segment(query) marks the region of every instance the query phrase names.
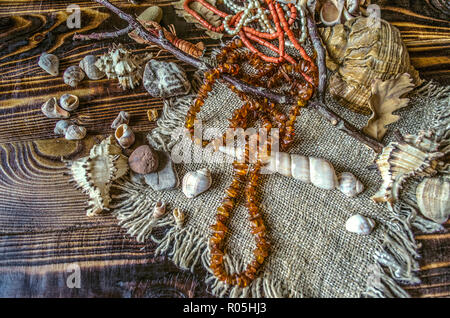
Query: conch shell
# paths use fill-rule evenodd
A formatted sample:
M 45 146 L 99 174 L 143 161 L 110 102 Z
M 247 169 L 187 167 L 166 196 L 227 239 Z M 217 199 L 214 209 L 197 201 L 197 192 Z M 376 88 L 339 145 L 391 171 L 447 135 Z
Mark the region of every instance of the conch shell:
M 446 222 L 450 214 L 450 181 L 446 178 L 426 178 L 416 187 L 416 193 L 417 203 L 422 214 L 427 218 L 441 224 Z
M 185 194 L 187 198 L 191 198 L 195 197 L 208 190 L 212 183 L 212 178 L 209 169 L 204 168 L 197 171 L 193 171 L 186 173 L 183 179 L 182 184 L 182 190 L 184 194 Z
M 115 132 L 115 137 L 122 148 L 129 148 L 135 141 L 135 137 L 134 133 L 131 128 L 126 124 L 120 124 L 122 125 L 118 126 Z
M 331 95 L 343 106 L 353 111 L 367 115 L 371 113 L 368 103 L 371 92 L 371 84 L 377 79 L 384 81 L 404 73 L 410 73 L 415 87 L 421 83 L 418 72 L 411 66 L 409 55 L 401 37 L 399 30 L 384 20 L 361 17 L 357 17 L 349 20 L 342 24 L 320 29 L 321 35 L 327 50 L 326 64 L 329 69 L 336 72 L 330 77 L 329 86 Z
M 51 118 L 65 118 L 65 119 L 70 117 L 70 113 L 63 109 L 59 106 L 56 97 L 54 97 L 48 100 L 42 105 L 41 110 L 46 117 Z
M 68 163 L 68 166 L 72 174 L 72 179 L 82 191 L 89 196 L 89 205 L 87 209 L 87 215 L 92 216 L 100 213 L 104 210 L 108 210 L 111 199 L 110 194 L 110 187 L 112 182 L 126 174 L 128 170 L 128 158 L 121 154 L 121 148 L 117 146 L 112 136 L 104 140 L 98 145 L 94 145 L 90 151 L 90 155 Z

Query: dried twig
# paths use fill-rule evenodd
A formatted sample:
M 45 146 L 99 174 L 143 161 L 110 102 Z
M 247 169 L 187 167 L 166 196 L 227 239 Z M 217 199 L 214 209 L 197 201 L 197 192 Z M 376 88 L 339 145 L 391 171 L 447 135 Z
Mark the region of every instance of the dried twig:
M 340 130 L 348 134 L 369 147 L 378 153 L 382 151 L 383 145 L 377 141 L 365 135 L 352 125 L 331 110 L 324 106 L 323 97 L 326 82 L 325 53 L 316 29 L 314 20 L 309 15 L 308 26 L 319 60 L 319 85 L 318 89 L 320 94 L 319 103 L 311 101 L 310 105 L 320 113 L 323 117 L 329 121 Z M 94 0 L 118 15 L 122 19 L 129 23 L 129 28 L 136 30 L 138 36 L 170 52 L 178 59 L 199 69 L 205 71 L 214 68 L 205 62 L 187 54 L 176 47 L 165 38 L 161 30 L 148 31 L 130 15 L 124 12 L 112 4 L 107 0 Z M 221 78 L 233 85 L 239 90 L 245 93 L 251 94 L 262 98 L 266 98 L 276 103 L 289 104 L 296 102 L 295 98 L 279 94 L 269 89 L 252 86 L 230 75 L 223 74 Z
M 133 29 L 130 25 L 125 28 L 112 32 L 97 33 L 93 33 L 86 35 L 76 34 L 73 36 L 73 40 L 100 40 L 105 39 L 114 38 L 127 34 L 133 30 Z

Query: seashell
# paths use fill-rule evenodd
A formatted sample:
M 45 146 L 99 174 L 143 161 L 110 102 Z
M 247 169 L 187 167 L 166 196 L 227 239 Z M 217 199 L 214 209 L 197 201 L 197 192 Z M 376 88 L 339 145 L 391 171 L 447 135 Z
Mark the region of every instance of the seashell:
M 322 22 L 325 26 L 333 26 L 337 24 L 342 23 L 343 19 L 343 15 L 344 5 L 345 0 L 341 0 L 337 1 L 335 0 L 331 0 L 333 1 L 327 1 L 321 6 L 320 13 L 320 18 Z
M 332 96 L 343 106 L 353 111 L 367 115 L 371 113 L 368 102 L 371 92 L 371 86 L 375 79 L 379 79 L 383 81 L 393 78 L 400 74 L 409 73 L 413 79 L 413 83 L 417 86 L 422 83 L 417 72 L 411 64 L 407 49 L 402 40 L 399 30 L 384 20 L 361 17 L 355 17 L 342 24 L 320 29 L 321 35 L 327 50 L 327 67 L 334 72 L 329 81 L 329 89 Z
M 349 197 L 353 197 L 360 193 L 364 190 L 364 186 L 363 185 L 352 173 L 348 172 L 342 172 L 338 177 L 338 183 L 339 181 L 338 189 L 343 193 Z
M 138 20 L 147 21 L 154 21 L 158 23 L 160 22 L 163 16 L 163 11 L 160 7 L 156 6 L 151 6 L 146 9 L 138 16 Z
M 98 68 L 95 64 L 97 57 L 93 55 L 87 55 L 80 61 L 79 66 L 85 73 L 88 78 L 92 80 L 98 80 L 104 77 L 105 77 L 106 74 L 98 69 Z
M 185 194 L 187 198 L 193 198 L 208 190 L 212 183 L 212 178 L 209 169 L 204 168 L 197 171 L 193 171 L 186 173 L 182 181 L 182 190 L 184 194 Z
M 70 140 L 79 140 L 83 139 L 86 135 L 87 131 L 84 127 L 76 125 L 72 125 L 68 127 L 65 133 L 65 139 Z
M 75 87 L 84 79 L 85 75 L 85 74 L 82 69 L 78 66 L 70 66 L 70 67 L 66 69 L 63 75 L 63 79 L 66 84 L 72 86 L 70 87 Z
M 185 214 L 179 208 L 175 208 L 172 213 L 175 220 L 176 225 L 178 228 L 182 228 L 184 224 L 185 218 Z
M 187 78 L 185 71 L 178 65 L 176 63 L 159 61 L 153 59 L 146 64 L 143 77 L 143 84 L 148 93 L 153 97 L 166 98 L 187 94 L 191 90 L 191 85 Z
M 120 124 L 122 125 L 118 126 L 115 132 L 115 137 L 119 144 L 122 148 L 128 148 L 133 144 L 135 140 L 135 136 L 134 133 L 130 127 L 126 124 Z
M 155 109 L 150 109 L 148 110 L 147 111 L 147 116 L 149 121 L 151 122 L 157 120 L 158 116 L 158 111 Z
M 70 113 L 60 107 L 56 98 L 54 97 L 53 97 L 47 101 L 42 105 L 41 110 L 46 117 L 51 118 L 68 118 L 70 117 Z
M 121 45 L 116 45 L 106 53 L 100 56 L 95 63 L 95 66 L 101 71 L 105 73 L 108 79 L 117 79 L 123 90 L 132 89 L 138 86 L 142 78 L 143 66 L 152 56 L 151 54 L 147 54 L 144 56 L 133 54 Z
M 157 153 L 148 145 L 141 145 L 135 149 L 129 157 L 128 162 L 131 170 L 139 174 L 147 174 L 153 172 L 157 170 L 159 161 Z
M 370 234 L 375 226 L 375 221 L 369 218 L 357 214 L 352 216 L 346 221 L 345 227 L 347 231 L 358 234 L 362 235 L 366 235 Z
M 39 66 L 44 70 L 51 75 L 56 76 L 58 75 L 59 71 L 59 60 L 57 56 L 52 54 L 49 54 L 45 52 L 43 52 L 40 57 L 38 63 Z
M 73 123 L 69 120 L 59 120 L 56 124 L 54 129 L 54 133 L 60 135 L 62 134 L 63 135 L 65 134 L 69 126 L 73 125 Z
M 154 205 L 152 217 L 156 219 L 158 219 L 162 217 L 166 212 L 166 205 L 164 202 L 160 201 L 158 201 L 155 206 Z
M 110 137 L 104 140 L 98 145 L 94 145 L 90 151 L 89 156 L 81 158 L 72 162 L 68 162 L 68 167 L 71 172 L 73 181 L 77 182 L 77 187 L 89 196 L 89 206 L 87 209 L 87 215 L 92 216 L 100 213 L 104 210 L 108 210 L 109 205 L 111 201 L 110 190 L 111 183 L 115 180 L 125 175 L 128 170 L 128 166 L 127 157 L 121 154 L 122 150 L 116 143 L 111 135 Z
M 322 189 L 329 190 L 337 188 L 342 192 L 349 196 L 350 190 L 347 185 L 340 187 L 334 168 L 331 163 L 324 159 L 280 152 L 272 153 L 270 157 L 264 156 L 256 151 L 256 155 L 250 152 L 249 159 L 258 157 L 262 162 L 266 164 L 264 168 L 271 172 L 277 172 L 287 177 L 292 177 L 305 183 L 311 183 L 315 186 Z M 236 147 L 219 146 L 218 150 L 243 162 L 244 147 Z M 355 195 L 359 193 L 363 190 L 362 184 L 350 173 L 342 173 L 352 175 L 354 179 Z
M 425 217 L 441 224 L 446 222 L 450 215 L 450 181 L 446 178 L 439 178 L 426 178 L 417 186 L 416 191 L 417 204 L 418 204 L 420 211 Z
M 71 111 L 73 111 L 77 109 L 79 105 L 79 98 L 75 95 L 69 94 L 65 94 L 61 96 L 59 101 L 62 108 L 70 112 Z
M 118 127 L 122 124 L 128 124 L 130 119 L 130 117 L 129 113 L 124 111 L 120 111 L 120 112 L 116 118 L 113 122 L 111 126 L 112 129 L 116 129 Z
M 389 208 L 392 208 L 394 203 L 397 201 L 399 192 L 403 183 L 407 178 L 415 176 L 422 177 L 429 177 L 434 175 L 442 169 L 445 169 L 444 155 L 450 151 L 450 149 L 444 149 L 448 141 L 443 141 L 437 142 L 437 138 L 441 137 L 434 131 L 425 132 L 421 131 L 417 136 L 409 135 L 405 136 L 402 141 L 396 142 L 391 142 L 384 148 L 376 161 L 377 166 L 383 180 L 381 187 L 372 198 L 375 202 L 387 202 Z

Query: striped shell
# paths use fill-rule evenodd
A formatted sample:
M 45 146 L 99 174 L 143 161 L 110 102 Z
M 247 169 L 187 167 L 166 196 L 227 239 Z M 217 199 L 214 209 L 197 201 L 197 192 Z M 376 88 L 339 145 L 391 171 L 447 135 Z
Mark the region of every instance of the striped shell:
M 442 223 L 446 222 L 450 215 L 450 181 L 444 178 L 425 178 L 418 186 L 416 190 L 417 203 L 421 212 L 425 217 L 438 223 Z
M 327 49 L 327 67 L 335 72 L 330 79 L 329 85 L 330 93 L 343 106 L 353 111 L 367 115 L 371 113 L 368 103 L 371 91 L 370 87 L 375 79 L 388 80 L 399 74 L 409 73 L 413 79 L 413 83 L 418 86 L 421 82 L 418 73 L 411 64 L 407 50 L 401 38 L 399 30 L 384 20 L 362 17 L 358 17 L 349 20 L 342 24 L 338 24 L 334 26 L 321 29 L 321 34 Z
M 69 167 L 71 171 L 73 181 L 77 182 L 77 187 L 89 196 L 89 202 L 87 212 L 87 216 L 92 216 L 100 213 L 104 210 L 108 210 L 108 207 L 111 200 L 110 193 L 110 187 L 112 182 L 126 174 L 128 170 L 128 158 L 121 154 L 121 148 L 117 146 L 112 136 L 102 141 L 99 145 L 94 145 L 90 152 L 90 155 L 69 163 Z

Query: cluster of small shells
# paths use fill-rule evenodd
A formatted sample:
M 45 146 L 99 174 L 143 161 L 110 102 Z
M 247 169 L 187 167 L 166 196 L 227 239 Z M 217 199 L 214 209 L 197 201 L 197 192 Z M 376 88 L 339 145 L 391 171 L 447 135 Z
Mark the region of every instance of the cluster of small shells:
M 142 78 L 143 70 L 143 65 L 153 56 L 149 54 L 143 57 L 132 53 L 119 44 L 106 53 L 100 56 L 95 63 L 95 65 L 101 72 L 105 73 L 108 79 L 118 79 L 119 83 L 124 90 L 137 88 Z

